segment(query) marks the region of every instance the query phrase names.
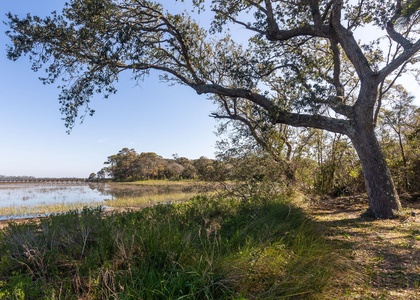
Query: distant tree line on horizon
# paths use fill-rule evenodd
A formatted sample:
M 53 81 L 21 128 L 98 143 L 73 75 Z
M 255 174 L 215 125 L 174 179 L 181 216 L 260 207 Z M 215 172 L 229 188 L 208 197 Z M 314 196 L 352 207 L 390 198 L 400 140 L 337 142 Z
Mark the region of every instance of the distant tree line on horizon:
M 109 156 L 107 161 L 103 164 L 108 165 L 96 173 L 90 173 L 89 180 L 104 179 L 111 179 L 115 181 L 161 180 L 166 179 L 170 180 L 193 179 L 197 179 L 208 180 L 213 179 L 218 162 L 215 160 L 202 156 L 198 159 L 189 159 L 185 157 L 180 157 L 175 153 L 172 159 L 165 158 L 153 152 L 147 152 L 137 153 L 134 149 L 124 148 L 116 154 Z
M 14 181 L 15 182 L 24 181 L 22 182 L 29 181 L 77 181 L 81 181 L 86 180 L 86 178 L 70 177 L 40 177 L 21 175 L 23 176 L 16 176 L 0 175 L 0 182 Z

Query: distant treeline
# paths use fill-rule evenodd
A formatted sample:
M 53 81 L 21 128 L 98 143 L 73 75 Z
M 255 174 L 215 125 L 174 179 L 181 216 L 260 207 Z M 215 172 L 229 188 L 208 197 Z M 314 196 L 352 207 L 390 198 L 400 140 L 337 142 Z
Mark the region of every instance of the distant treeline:
M 80 181 L 85 181 L 86 179 L 87 178 L 66 177 L 44 177 L 24 176 L 10 176 L 0 175 L 0 182 L 47 182 L 45 181 L 54 182 L 60 182 L 73 181 L 71 182 Z
M 210 159 L 203 156 L 198 159 L 189 159 L 184 157 L 180 157 L 175 154 L 172 159 L 165 158 L 153 152 L 147 152 L 137 153 L 134 149 L 124 148 L 116 154 L 109 156 L 107 161 L 103 164 L 108 165 L 96 173 L 90 174 L 89 179 L 92 180 L 111 179 L 117 181 L 134 181 L 139 180 L 162 179 L 176 180 L 187 179 L 194 179 L 209 180 L 214 179 L 215 174 L 220 175 L 220 163 L 216 160 Z

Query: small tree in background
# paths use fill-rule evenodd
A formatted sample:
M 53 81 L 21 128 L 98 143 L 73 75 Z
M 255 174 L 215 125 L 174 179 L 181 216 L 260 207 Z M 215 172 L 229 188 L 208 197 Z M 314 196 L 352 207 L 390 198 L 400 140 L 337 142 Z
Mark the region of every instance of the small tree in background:
M 419 108 L 413 104 L 414 97 L 407 92 L 402 86 L 397 85 L 390 94 L 388 103 L 381 110 L 378 128 L 380 139 L 386 157 L 392 171 L 396 178 L 396 183 L 397 187 L 400 192 L 411 192 L 415 191 L 414 186 L 418 179 L 414 175 L 417 171 L 415 165 L 419 158 L 418 149 L 419 144 L 416 142 L 420 112 Z

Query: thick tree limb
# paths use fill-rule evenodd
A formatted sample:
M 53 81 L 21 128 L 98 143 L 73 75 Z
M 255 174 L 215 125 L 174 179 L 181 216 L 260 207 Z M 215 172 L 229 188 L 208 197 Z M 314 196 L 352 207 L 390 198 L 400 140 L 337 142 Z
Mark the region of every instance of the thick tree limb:
M 399 44 L 405 49 L 403 50 L 407 50 L 412 47 L 413 44 L 401 34 L 399 33 L 395 30 L 393 22 L 389 21 L 391 22 L 387 22 L 386 29 L 387 32 L 390 38 Z
M 223 96 L 240 98 L 248 100 L 264 108 L 271 117 L 273 123 L 278 123 L 285 124 L 297 127 L 310 127 L 322 129 L 343 134 L 347 134 L 351 126 L 349 121 L 327 117 L 320 115 L 313 115 L 287 112 L 274 105 L 269 99 L 259 94 L 243 89 L 231 89 L 216 85 L 197 85 L 193 87 L 199 94 L 208 93 Z

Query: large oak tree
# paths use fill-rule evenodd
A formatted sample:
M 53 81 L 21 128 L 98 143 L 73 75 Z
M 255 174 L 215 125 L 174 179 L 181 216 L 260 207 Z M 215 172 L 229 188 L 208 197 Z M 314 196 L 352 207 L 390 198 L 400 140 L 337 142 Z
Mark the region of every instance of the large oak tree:
M 417 63 L 420 46 L 417 7 L 409 1 L 397 0 L 393 1 L 291 0 L 217 0 L 210 1 L 192 0 L 197 12 L 210 8 L 215 17 L 210 32 L 203 29 L 189 13 L 173 14 L 166 11 L 164 4 L 143 0 L 71 0 L 60 14 L 55 13 L 44 19 L 29 15 L 23 18 L 9 14 L 9 36 L 13 42 L 7 52 L 10 59 L 17 59 L 22 55 L 29 55 L 34 71 L 46 66 L 45 83 L 52 83 L 59 79 L 66 80 L 59 98 L 67 126 L 72 127 L 76 119 L 94 111 L 88 105 L 93 94 L 102 93 L 106 96 L 115 92 L 114 83 L 121 72 L 132 71 L 135 80 L 140 80 L 152 70 L 160 71 L 162 81 L 189 86 L 199 94 L 207 94 L 220 104 L 220 110 L 214 113 L 214 117 L 225 118 L 245 124 L 255 132 L 273 124 L 318 128 L 348 136 L 356 149 L 362 165 L 369 199 L 369 210 L 376 218 L 391 218 L 401 207 L 392 178 L 374 132 L 378 111 L 395 79 Z M 378 29 L 384 37 L 389 50 L 382 50 L 379 42 L 361 44 L 354 35 L 364 26 Z M 229 33 L 228 26 L 242 26 L 241 37 Z M 243 37 L 250 37 L 246 43 Z

